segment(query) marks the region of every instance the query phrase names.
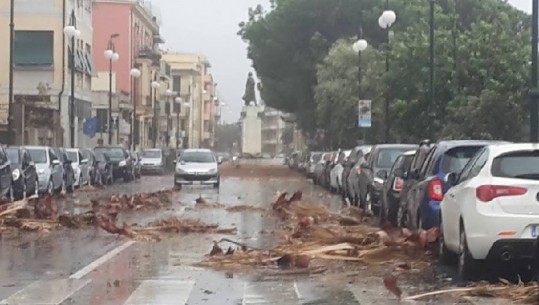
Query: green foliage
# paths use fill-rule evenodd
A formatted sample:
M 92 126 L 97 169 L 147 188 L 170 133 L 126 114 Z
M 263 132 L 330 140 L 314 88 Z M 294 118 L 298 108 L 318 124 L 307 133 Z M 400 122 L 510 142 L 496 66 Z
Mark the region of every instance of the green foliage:
M 373 127 L 367 132 L 371 142 L 378 142 L 381 138 L 384 120 L 383 104 L 387 98 L 390 102 L 392 140 L 410 143 L 426 137 L 434 139 L 449 138 L 486 138 L 512 140 L 523 140 L 526 135 L 527 108 L 526 95 L 528 86 L 530 46 L 529 17 L 500 0 L 437 0 L 435 14 L 435 99 L 431 101 L 429 90 L 429 0 L 391 0 L 390 5 L 397 15 L 397 21 L 391 29 L 389 52 L 390 72 L 385 72 L 385 58 L 384 33 L 378 26 L 377 20 L 383 9 L 383 0 L 275 0 L 269 13 L 260 7 L 250 10 L 249 20 L 241 25 L 240 36 L 249 43 L 248 54 L 263 85 L 262 95 L 268 105 L 295 114 L 300 127 L 311 135 L 316 128 L 326 130 L 325 146 L 341 147 L 354 145 L 360 136 L 357 126 L 357 98 L 373 99 Z M 350 49 L 360 27 L 370 46 L 361 56 L 361 86 L 358 86 L 358 56 Z

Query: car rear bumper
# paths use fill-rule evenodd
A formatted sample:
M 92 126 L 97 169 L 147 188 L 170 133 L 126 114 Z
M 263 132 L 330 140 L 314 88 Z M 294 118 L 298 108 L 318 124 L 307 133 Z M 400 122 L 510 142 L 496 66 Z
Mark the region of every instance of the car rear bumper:
M 534 245 L 537 239 L 503 239 L 495 242 L 490 249 L 487 256 L 487 260 L 492 261 L 497 261 L 506 262 L 522 260 L 533 260 L 535 255 L 534 250 Z
M 159 165 L 142 165 L 140 171 L 145 173 L 160 172 L 164 170 L 164 167 Z
M 175 174 L 175 184 L 188 185 L 196 184 L 207 185 L 219 183 L 219 175 L 200 175 L 180 174 Z

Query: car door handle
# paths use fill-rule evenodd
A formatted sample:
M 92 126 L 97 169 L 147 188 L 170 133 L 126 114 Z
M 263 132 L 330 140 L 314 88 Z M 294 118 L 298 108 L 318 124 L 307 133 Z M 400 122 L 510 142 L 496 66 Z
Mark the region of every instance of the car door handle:
M 452 193 L 447 194 L 449 195 L 449 197 L 453 198 L 456 196 Z

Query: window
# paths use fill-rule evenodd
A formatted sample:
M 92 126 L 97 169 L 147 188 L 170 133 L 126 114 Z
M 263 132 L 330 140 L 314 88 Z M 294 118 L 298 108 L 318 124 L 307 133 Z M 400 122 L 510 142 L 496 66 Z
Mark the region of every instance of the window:
M 9 160 L 12 164 L 18 164 L 19 162 L 19 150 L 16 148 L 8 148 L 7 150 L 6 148 L 7 156 Z
M 97 132 L 101 132 L 102 133 L 107 131 L 108 115 L 108 110 L 106 109 L 98 109 L 96 110 L 97 126 Z
M 445 173 L 453 172 L 456 173 L 460 173 L 468 162 L 475 154 L 479 150 L 484 146 L 462 146 L 453 148 L 444 153 L 442 161 L 442 171 Z
M 406 149 L 381 149 L 378 154 L 376 159 L 376 163 L 375 167 L 378 168 L 386 168 L 390 169 L 393 165 L 395 161 L 400 155 L 406 151 Z
M 49 67 L 53 66 L 53 41 L 54 31 L 15 31 L 14 40 L 14 65 L 21 67 Z
M 215 158 L 213 154 L 214 153 L 209 152 L 197 151 L 186 151 L 181 154 L 180 159 L 181 162 L 192 163 L 213 163 L 215 162 Z
M 431 165 L 432 163 L 437 150 L 437 147 L 433 147 L 429 152 L 424 161 L 419 172 L 419 177 L 420 179 L 426 176 L 428 169 Z
M 486 148 L 482 148 L 465 166 L 460 174 L 459 183 L 474 177 L 477 176 L 488 160 L 488 151 Z
M 181 91 L 181 76 L 173 76 L 173 91 L 176 92 L 180 93 Z
M 494 159 L 491 170 L 493 176 L 498 177 L 522 179 L 539 180 L 539 150 L 526 150 L 524 151 L 516 151 L 500 155 Z

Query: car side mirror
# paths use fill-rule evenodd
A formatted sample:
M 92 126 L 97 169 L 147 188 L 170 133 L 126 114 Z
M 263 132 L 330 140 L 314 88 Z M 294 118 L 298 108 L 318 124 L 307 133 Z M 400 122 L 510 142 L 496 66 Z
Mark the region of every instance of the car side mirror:
M 218 164 L 222 164 L 223 162 L 223 158 L 220 156 L 219 155 L 217 162 L 218 160 Z
M 53 160 L 52 163 L 53 166 L 57 166 L 61 164 L 59 160 L 57 159 L 55 160 Z
M 394 171 L 394 175 L 399 178 L 403 178 L 404 180 L 405 176 L 405 171 L 401 168 L 396 168 Z
M 386 180 L 388 176 L 388 172 L 385 170 L 381 170 L 377 172 L 376 175 L 379 178 Z
M 457 184 L 458 176 L 456 173 L 450 172 L 452 173 L 448 173 L 444 178 L 444 181 L 447 185 L 449 187 L 455 186 Z
M 83 165 L 89 164 L 88 163 L 88 159 L 82 159 L 80 163 Z

